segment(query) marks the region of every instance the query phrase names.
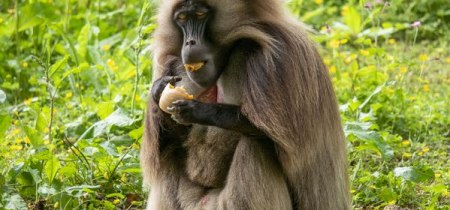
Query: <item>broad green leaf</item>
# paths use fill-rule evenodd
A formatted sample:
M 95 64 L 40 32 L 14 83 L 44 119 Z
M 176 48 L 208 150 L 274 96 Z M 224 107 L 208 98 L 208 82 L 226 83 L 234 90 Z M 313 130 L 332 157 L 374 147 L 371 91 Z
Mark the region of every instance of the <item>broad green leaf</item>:
M 401 177 L 406 180 L 418 183 L 420 182 L 423 183 L 433 180 L 434 176 L 434 171 L 431 169 L 427 167 L 397 167 L 399 168 L 395 168 L 393 172 L 396 177 Z
M 0 139 L 3 139 L 4 135 L 5 137 L 5 132 L 10 128 L 11 122 L 11 117 L 10 115 L 6 113 L 7 114 L 0 114 Z
M 45 186 L 41 186 L 40 188 L 39 186 L 38 193 L 44 196 L 45 197 L 51 195 L 53 195 L 57 193 L 56 189 L 55 189 L 51 187 Z
M 380 134 L 375 131 L 368 130 L 364 129 L 360 126 L 353 124 L 346 124 L 344 131 L 346 136 L 350 135 L 351 134 L 360 139 L 369 143 L 371 143 L 375 145 L 378 150 L 382 155 L 383 159 L 387 160 L 393 158 L 394 154 L 393 150 L 381 136 Z
M 48 178 L 49 182 L 50 186 L 51 185 L 53 181 L 57 174 L 60 167 L 60 162 L 56 156 L 53 156 L 52 158 L 48 160 L 44 168 L 44 170 Z
M 72 164 L 68 164 L 60 169 L 59 173 L 67 177 L 73 177 L 76 173 L 78 169 L 76 168 L 79 167 L 79 166 L 74 165 L 76 164 L 70 163 Z
M 96 123 L 89 128 L 80 138 L 81 139 L 82 139 L 86 136 L 92 131 L 93 131 L 93 137 L 98 137 L 104 134 L 108 131 L 111 126 L 123 127 L 127 127 L 130 126 L 136 122 L 138 120 L 134 120 L 127 115 L 122 109 L 118 109 L 110 115 L 105 119 Z
M 88 43 L 89 41 L 89 34 L 91 26 L 88 22 L 81 30 L 78 37 L 78 46 L 77 53 L 79 57 L 81 62 L 84 62 L 86 57 Z
M 107 118 L 110 114 L 114 112 L 114 102 L 108 101 L 110 102 L 103 102 L 98 105 L 98 111 L 97 113 L 101 119 L 103 119 Z
M 73 192 L 82 191 L 84 189 L 96 189 L 100 188 L 100 185 L 90 186 L 92 185 L 78 185 L 80 186 L 75 186 L 67 187 L 64 189 L 68 194 L 72 194 Z
M 387 86 L 391 86 L 395 84 L 395 80 L 394 82 L 389 82 L 382 85 L 378 86 L 372 94 L 359 106 L 359 109 L 361 109 L 367 105 L 371 99 L 381 91 L 383 87 Z
M 115 145 L 108 141 L 105 141 L 100 144 L 100 145 L 102 148 L 106 150 L 106 151 L 110 156 L 119 157 L 120 155 L 117 151 L 117 150 Z
M 389 202 L 393 200 L 397 200 L 398 196 L 391 188 L 383 188 L 382 190 L 377 193 L 380 199 L 381 199 L 386 202 Z
M 5 209 L 28 209 L 27 204 L 21 196 L 17 194 L 14 194 L 16 195 L 12 195 L 8 200 L 7 198 L 8 202 L 7 205 L 6 203 Z
M 5 91 L 0 90 L 0 104 L 5 102 L 7 97 L 5 93 L 3 92 Z
M 358 34 L 361 32 L 362 28 L 362 22 L 361 17 L 357 10 L 353 7 L 349 7 L 347 15 L 345 17 L 345 21 L 346 25 L 350 28 L 353 33 L 354 34 Z
M 64 68 L 64 67 L 67 63 L 67 61 L 69 57 L 67 56 L 63 57 L 65 58 L 59 60 L 54 64 L 50 67 L 50 77 L 51 77 L 58 71 L 63 68 Z
M 141 127 L 130 132 L 129 135 L 130 137 L 136 140 L 140 139 L 143 135 L 144 131 L 144 126 L 142 125 Z
M 46 117 L 44 113 L 39 113 L 37 116 L 37 118 L 35 124 L 35 129 L 40 132 L 42 132 L 48 127 L 48 123 Z
M 114 197 L 121 198 L 122 199 L 126 197 L 122 194 L 118 193 L 114 193 L 106 195 L 106 198 L 110 198 Z
M 43 145 L 43 136 L 41 132 L 37 131 L 37 130 L 27 126 L 22 126 L 23 129 L 29 139 L 30 139 L 31 143 L 34 148 L 38 148 L 39 146 Z

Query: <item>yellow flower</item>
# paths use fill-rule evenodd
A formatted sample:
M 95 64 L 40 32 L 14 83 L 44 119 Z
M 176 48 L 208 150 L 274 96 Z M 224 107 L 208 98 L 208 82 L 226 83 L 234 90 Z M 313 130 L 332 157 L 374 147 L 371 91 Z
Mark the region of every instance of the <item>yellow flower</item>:
M 352 62 L 352 58 L 350 57 L 348 57 L 344 60 L 346 64 L 348 64 Z
M 22 66 L 26 68 L 27 67 L 29 66 L 29 63 L 27 62 L 23 62 Z
M 426 93 L 427 92 L 430 90 L 429 85 L 423 85 L 423 89 Z
M 447 63 L 450 63 L 450 57 L 445 60 Z
M 140 100 L 141 102 L 141 97 L 138 95 L 135 96 L 135 101 L 139 102 Z
M 73 93 L 71 92 L 67 92 L 65 96 L 67 98 L 71 98 L 73 95 Z
M 389 202 L 389 205 L 395 205 L 396 201 L 394 200 L 393 200 Z
M 332 79 L 333 82 L 336 82 L 337 80 L 336 76 L 335 78 L 334 76 Z
M 112 67 L 116 65 L 114 60 L 110 59 L 108 59 L 107 62 L 106 62 L 109 67 Z
M 338 48 L 340 44 L 339 40 L 334 39 L 330 41 L 330 46 L 333 48 Z
M 20 133 L 20 129 L 15 129 L 12 131 L 13 135 L 16 135 Z
M 11 148 L 11 150 L 15 150 L 19 151 L 23 149 L 23 146 L 21 145 L 12 145 Z
M 49 140 L 45 140 L 44 143 L 46 145 L 50 144 L 50 141 Z
M 402 156 L 402 157 L 407 158 L 409 158 L 413 156 L 409 153 L 404 153 Z
M 314 2 L 319 5 L 323 3 L 323 0 L 315 0 Z
M 18 120 L 14 120 L 14 125 L 18 125 L 19 123 L 19 121 Z
M 118 70 L 120 68 L 118 66 L 114 66 L 113 68 L 112 66 L 112 71 L 114 72 Z
M 410 96 L 408 99 L 411 101 L 415 100 L 416 98 L 414 96 Z
M 336 73 L 336 69 L 337 70 L 335 66 L 333 66 L 335 65 L 331 66 L 329 70 L 331 74 L 332 74 Z
M 439 97 L 440 95 L 440 94 L 436 92 L 437 93 L 434 93 L 435 98 L 436 97 Z
M 44 130 L 44 133 L 49 133 L 49 128 L 47 126 Z
M 32 102 L 32 98 L 28 98 L 30 99 L 25 100 L 24 103 L 26 105 L 30 105 Z
M 53 110 L 53 114 L 56 114 L 58 111 L 56 108 Z
M 359 56 L 356 54 L 352 54 L 351 57 L 353 59 L 355 59 Z
M 348 39 L 341 39 L 340 42 L 340 44 L 346 44 L 348 41 Z
M 424 147 L 422 150 L 422 152 L 426 153 L 427 152 L 431 149 L 427 147 Z
M 103 176 L 104 176 L 105 179 L 109 179 L 109 176 L 107 172 L 105 172 Z
M 365 56 L 369 56 L 370 54 L 370 52 L 366 50 L 360 50 L 360 53 Z
M 447 190 L 446 189 L 443 193 L 443 195 L 447 197 L 448 196 L 450 195 L 449 191 Z
M 388 61 L 393 61 L 394 59 L 394 57 L 389 55 L 386 57 Z
M 395 39 L 389 39 L 389 44 L 395 44 Z
M 421 54 L 419 58 L 420 61 L 427 61 L 429 58 L 427 55 L 423 54 Z
M 441 174 L 439 173 L 435 173 L 435 178 L 440 178 L 441 176 Z
M 73 107 L 73 105 L 72 104 L 68 104 L 67 107 L 68 109 L 72 109 Z
M 115 199 L 113 202 L 113 204 L 119 204 L 120 203 L 120 199 Z
M 404 140 L 406 141 L 402 141 L 402 145 L 405 146 L 406 146 L 410 145 L 410 141 L 408 140 Z
M 388 93 L 393 93 L 395 91 L 393 89 L 388 87 L 387 89 L 386 89 Z
M 424 155 L 423 154 L 423 152 L 418 152 L 417 154 L 420 156 Z
M 401 67 L 400 70 L 402 73 L 406 73 L 408 69 L 406 68 L 408 67 Z
M 75 83 L 75 87 L 78 88 L 80 87 L 80 84 L 79 83 Z
M 331 60 L 327 58 L 325 60 L 324 58 L 324 62 L 327 66 L 328 65 L 331 63 Z
M 27 137 L 26 136 L 23 140 L 25 143 L 30 144 L 31 142 L 29 138 Z
M 22 143 L 22 139 L 17 139 L 16 138 L 15 143 L 18 144 Z
M 341 15 L 344 16 L 346 16 L 347 15 L 349 10 L 348 6 L 343 6 L 345 7 L 342 7 Z
M 132 72 L 130 72 L 127 76 L 126 78 L 128 79 L 133 78 L 136 74 L 134 71 Z
M 107 51 L 112 47 L 109 45 L 105 45 L 101 48 L 105 51 Z
M 121 178 L 121 181 L 125 183 L 127 182 L 127 177 L 124 173 Z

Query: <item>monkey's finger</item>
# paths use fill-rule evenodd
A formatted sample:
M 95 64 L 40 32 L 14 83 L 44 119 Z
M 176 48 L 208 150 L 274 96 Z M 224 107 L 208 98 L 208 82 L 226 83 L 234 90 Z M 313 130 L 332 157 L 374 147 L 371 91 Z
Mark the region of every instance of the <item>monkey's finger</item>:
M 166 83 L 169 83 L 173 85 L 175 85 L 175 83 L 182 80 L 183 79 L 179 76 L 169 76 L 164 78 L 163 77 L 163 81 Z
M 173 107 L 167 107 L 167 111 L 169 111 L 169 112 L 177 114 L 180 113 L 180 108 L 176 106 L 171 106 Z
M 177 100 L 171 103 L 174 105 L 177 106 L 184 106 L 188 105 L 188 101 L 186 100 Z

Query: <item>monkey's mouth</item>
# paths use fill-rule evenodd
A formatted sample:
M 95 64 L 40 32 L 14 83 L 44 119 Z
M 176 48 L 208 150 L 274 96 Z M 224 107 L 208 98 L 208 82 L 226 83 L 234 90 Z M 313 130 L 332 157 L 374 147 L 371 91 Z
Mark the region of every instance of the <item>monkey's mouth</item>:
M 205 65 L 205 61 L 203 61 L 199 62 L 190 64 L 184 64 L 185 69 L 186 69 L 192 72 L 198 71 L 200 69 Z
M 218 89 L 217 85 L 215 85 L 210 88 L 207 89 L 200 94 L 197 98 L 198 101 L 205 102 L 217 102 L 218 96 Z

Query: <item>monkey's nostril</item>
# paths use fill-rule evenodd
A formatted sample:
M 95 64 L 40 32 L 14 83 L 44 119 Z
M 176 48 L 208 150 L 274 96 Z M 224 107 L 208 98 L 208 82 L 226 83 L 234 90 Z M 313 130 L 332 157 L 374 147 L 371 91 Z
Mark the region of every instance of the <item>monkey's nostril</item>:
M 196 43 L 196 41 L 194 40 L 188 40 L 186 43 L 186 45 L 195 45 Z

